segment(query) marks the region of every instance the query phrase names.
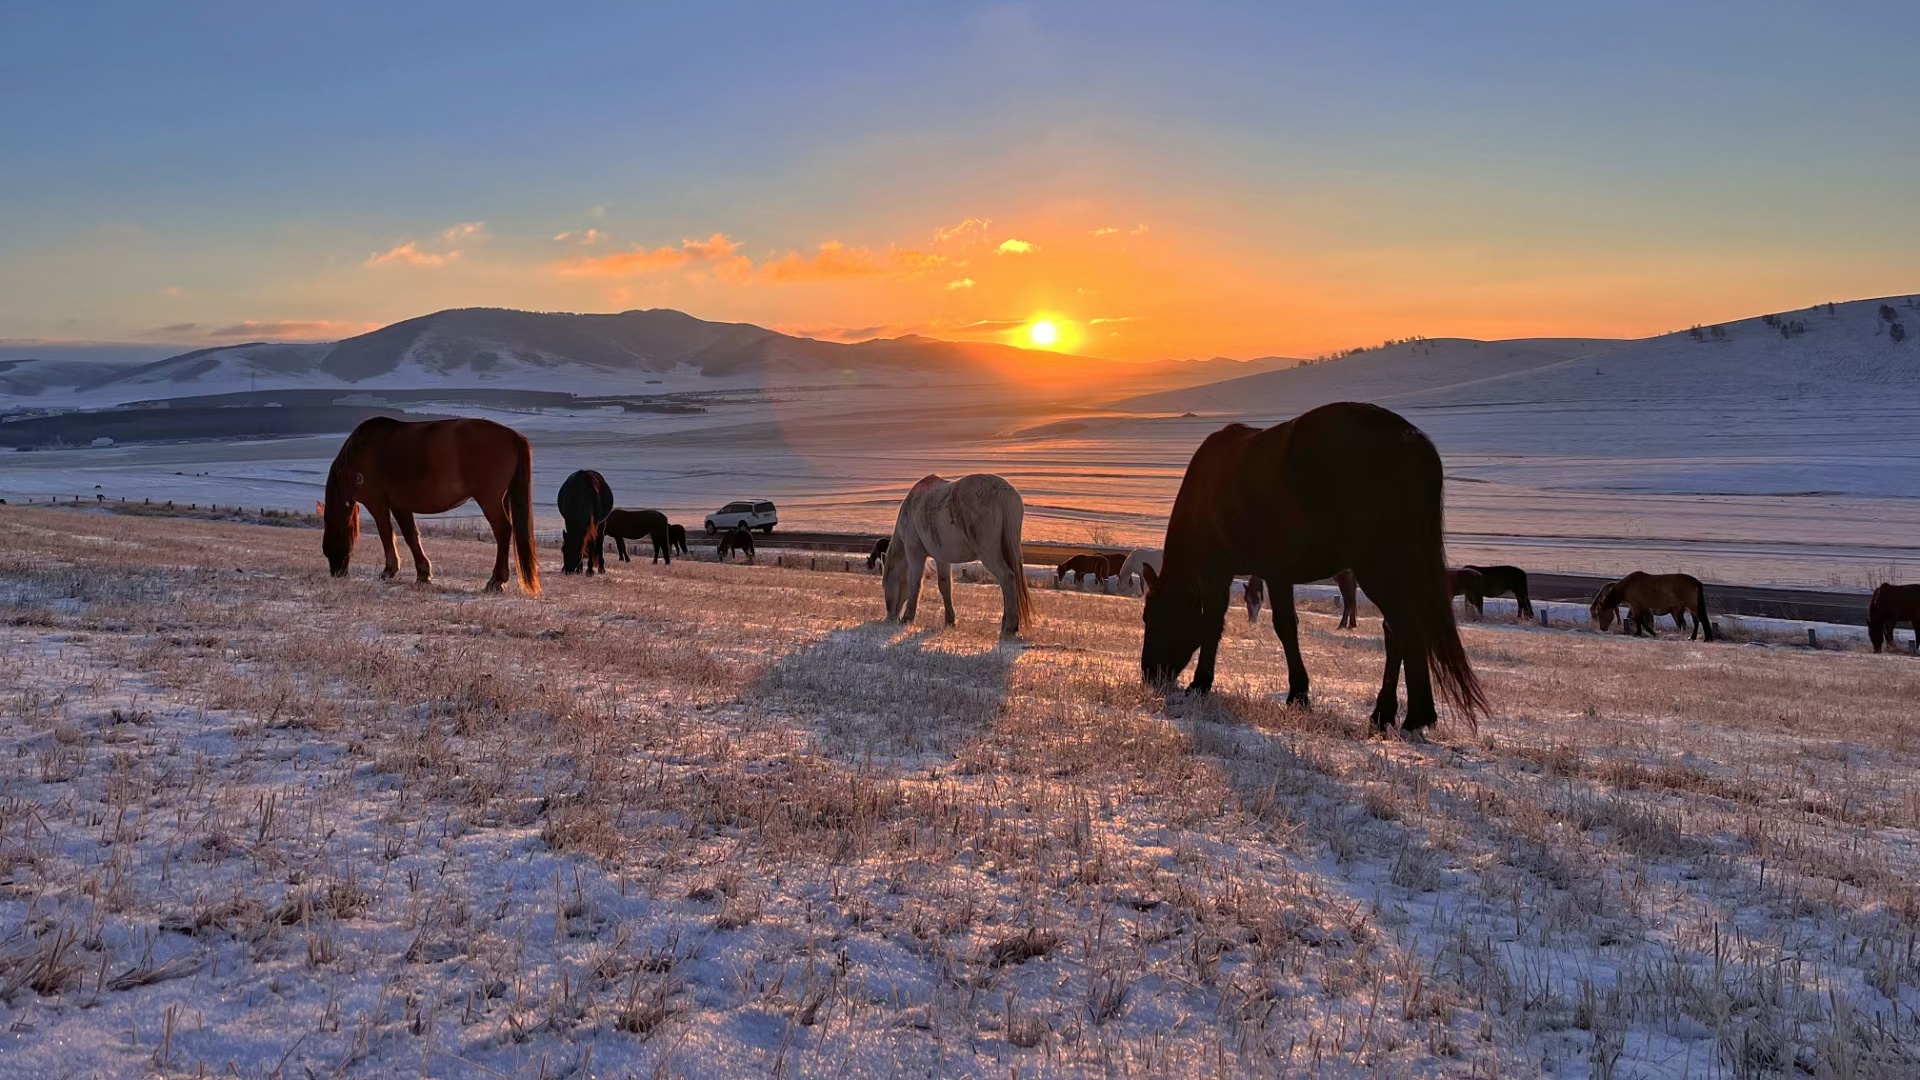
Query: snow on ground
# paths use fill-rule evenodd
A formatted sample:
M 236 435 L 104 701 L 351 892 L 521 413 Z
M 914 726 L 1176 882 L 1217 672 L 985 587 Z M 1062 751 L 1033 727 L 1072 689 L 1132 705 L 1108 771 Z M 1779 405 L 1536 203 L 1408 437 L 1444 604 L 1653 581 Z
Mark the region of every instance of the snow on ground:
M 0 1072 L 12 1075 L 966 1075 L 1189 1074 L 1597 1076 L 1913 1075 L 1920 1067 L 1915 700 L 1920 668 L 1911 658 L 1615 637 L 1487 622 L 1463 630 L 1496 709 L 1475 731 L 1449 719 L 1428 748 L 1364 737 L 1381 658 L 1377 620 L 1340 633 L 1324 599 L 1308 598 L 1302 626 L 1315 709 L 1282 707 L 1285 667 L 1265 627 L 1230 619 L 1213 699 L 1159 698 L 1138 682 L 1138 600 L 1089 592 L 1043 590 L 1040 623 L 1011 645 L 995 641 L 997 593 L 960 584 L 956 629 L 886 627 L 871 576 L 701 562 L 620 565 L 609 578 L 548 577 L 543 597 L 481 595 L 490 547 L 429 536 L 440 579 L 429 587 L 327 578 L 308 531 L 10 507 L 0 510 L 0 735 L 14 750 L 0 757 Z

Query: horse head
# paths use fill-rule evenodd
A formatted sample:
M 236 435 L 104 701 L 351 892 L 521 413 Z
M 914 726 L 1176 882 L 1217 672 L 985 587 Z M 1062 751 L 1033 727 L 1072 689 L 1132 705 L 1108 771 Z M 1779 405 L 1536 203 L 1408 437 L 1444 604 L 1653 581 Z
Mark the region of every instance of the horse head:
M 1596 595 L 1590 607 L 1591 616 L 1603 632 L 1610 630 L 1622 600 L 1623 589 L 1621 583 L 1617 581 L 1604 586 Z
M 1144 680 L 1158 688 L 1170 688 L 1202 645 L 1204 615 L 1199 596 L 1193 584 L 1173 580 L 1147 566 L 1141 569 L 1146 592 L 1143 610 L 1144 629 L 1141 663 Z
M 347 576 L 353 546 L 359 535 L 359 516 L 356 494 L 358 484 L 348 480 L 341 469 L 336 468 L 329 471 L 322 508 L 323 524 L 322 549 L 333 577 Z M 356 473 L 353 480 L 357 481 L 362 478 Z

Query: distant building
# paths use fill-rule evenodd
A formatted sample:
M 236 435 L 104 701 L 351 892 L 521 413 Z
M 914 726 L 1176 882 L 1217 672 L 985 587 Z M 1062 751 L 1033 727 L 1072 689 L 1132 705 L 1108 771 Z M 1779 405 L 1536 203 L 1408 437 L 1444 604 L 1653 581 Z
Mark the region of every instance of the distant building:
M 108 437 L 97 437 L 91 441 L 90 446 L 94 448 L 104 448 L 114 446 L 114 440 Z

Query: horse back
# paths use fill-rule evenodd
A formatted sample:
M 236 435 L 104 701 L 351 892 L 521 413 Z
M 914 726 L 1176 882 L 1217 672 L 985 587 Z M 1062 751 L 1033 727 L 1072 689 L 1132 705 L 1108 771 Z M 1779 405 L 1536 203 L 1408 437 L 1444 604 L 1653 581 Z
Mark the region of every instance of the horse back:
M 345 466 L 356 472 L 356 487 L 365 497 L 384 501 L 393 508 L 418 513 L 442 513 L 471 498 L 493 498 L 504 492 L 519 465 L 528 441 L 514 429 L 480 417 L 427 421 L 404 421 L 389 417 L 371 417 L 354 428 L 335 460 L 335 470 Z

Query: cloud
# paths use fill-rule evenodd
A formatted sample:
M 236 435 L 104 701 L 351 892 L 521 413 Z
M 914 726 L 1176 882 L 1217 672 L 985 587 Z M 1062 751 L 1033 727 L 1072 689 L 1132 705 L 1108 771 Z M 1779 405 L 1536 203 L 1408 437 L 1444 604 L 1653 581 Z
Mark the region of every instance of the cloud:
M 200 329 L 199 324 L 190 322 L 171 324 L 156 328 L 153 333 L 161 335 L 177 335 L 194 333 Z
M 372 254 L 366 259 L 364 265 L 371 268 L 396 265 L 402 265 L 420 268 L 440 268 L 445 266 L 449 260 L 459 256 L 460 252 L 434 253 L 421 250 L 416 241 L 407 241 L 386 251 Z
M 883 252 L 861 247 L 849 247 L 837 240 L 821 243 L 814 255 L 804 256 L 796 252 L 760 265 L 756 276 L 767 283 L 786 284 L 842 279 L 909 276 L 945 265 L 948 260 L 944 256 L 914 250 L 890 248 Z
M 259 340 L 301 339 L 308 340 L 334 340 L 359 334 L 378 328 L 379 323 L 349 322 L 325 320 L 272 320 L 266 321 L 248 320 L 233 325 L 209 331 L 208 336 L 216 338 Z
M 553 241 L 563 243 L 573 243 L 585 246 L 592 246 L 605 239 L 605 234 L 596 228 L 590 228 L 583 230 L 576 230 L 564 231 L 553 236 Z
M 703 240 L 683 239 L 679 246 L 663 246 L 652 249 L 636 247 L 627 251 L 610 253 L 602 256 L 576 258 L 556 266 L 559 273 L 580 276 L 625 277 L 643 275 L 688 267 L 701 263 L 749 263 L 744 257 L 733 257 L 740 245 L 723 234 L 716 233 Z
M 452 243 L 468 239 L 485 237 L 485 222 L 472 222 L 470 223 L 458 223 L 444 230 L 441 234 L 441 239 L 448 243 Z
M 955 290 L 970 289 L 975 287 L 975 281 L 969 277 L 963 277 L 949 282 L 945 287 L 949 290 Z
M 990 219 L 968 217 L 956 225 L 949 227 L 937 227 L 933 234 L 934 243 L 941 244 L 952 242 L 969 243 L 984 241 L 986 231 L 991 223 Z
M 175 285 L 169 285 L 160 290 L 161 295 L 170 298 L 181 298 L 188 294 L 188 290 L 183 287 Z
M 1137 316 L 1121 316 L 1119 317 L 1097 317 L 1089 320 L 1089 325 L 1099 325 L 1123 323 L 1141 321 L 1145 317 Z
M 1029 254 L 1039 250 L 1038 246 L 1026 240 L 1010 238 L 1002 242 L 996 250 L 998 254 Z
M 1118 234 L 1120 231 L 1117 227 L 1109 226 L 1105 226 L 1092 230 L 1091 235 L 1097 237 L 1109 236 Z

